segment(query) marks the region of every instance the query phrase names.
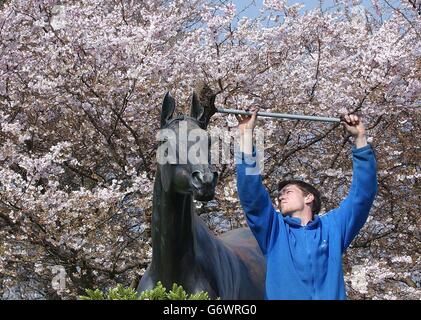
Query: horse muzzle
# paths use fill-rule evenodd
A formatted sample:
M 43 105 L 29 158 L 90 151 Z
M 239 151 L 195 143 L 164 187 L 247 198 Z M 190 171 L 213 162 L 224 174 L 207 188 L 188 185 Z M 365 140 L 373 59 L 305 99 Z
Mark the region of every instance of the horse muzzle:
M 191 183 L 193 191 L 193 195 L 196 200 L 201 201 L 209 201 L 213 199 L 215 195 L 215 190 L 218 177 L 218 173 L 209 171 L 205 173 L 201 171 L 197 170 L 192 173 L 191 178 Z

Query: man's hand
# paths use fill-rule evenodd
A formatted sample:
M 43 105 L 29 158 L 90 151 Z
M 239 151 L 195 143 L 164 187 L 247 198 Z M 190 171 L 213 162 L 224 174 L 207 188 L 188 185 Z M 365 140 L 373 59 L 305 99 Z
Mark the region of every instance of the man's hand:
M 239 123 L 238 127 L 240 136 L 240 151 L 241 151 L 247 154 L 252 154 L 252 146 L 253 130 L 256 125 L 257 113 L 259 109 L 258 107 L 254 107 L 249 110 L 254 113 L 252 116 L 242 115 L 235 115 Z
M 259 109 L 258 107 L 254 107 L 249 110 L 254 113 L 253 114 L 252 116 L 242 115 L 236 115 L 236 117 L 239 123 L 238 127 L 241 135 L 244 134 L 244 133 L 246 129 L 250 129 L 252 130 L 255 128 L 256 124 L 257 113 Z
M 360 118 L 356 115 L 343 115 L 343 117 L 344 121 L 341 121 L 347 132 L 349 132 L 355 139 L 355 144 L 358 149 L 367 145 L 367 141 L 366 136 L 365 127 L 363 123 L 361 118 Z

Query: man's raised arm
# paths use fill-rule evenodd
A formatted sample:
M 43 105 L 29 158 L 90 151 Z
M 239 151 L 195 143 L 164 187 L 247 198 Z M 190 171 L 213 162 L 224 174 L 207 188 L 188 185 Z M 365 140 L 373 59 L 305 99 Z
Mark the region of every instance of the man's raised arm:
M 245 212 L 248 224 L 257 240 L 262 251 L 266 255 L 273 230 L 277 226 L 276 219 L 277 212 L 273 207 L 272 202 L 268 193 L 262 183 L 262 179 L 260 174 L 250 174 L 258 165 L 256 162 L 256 155 L 253 149 L 252 140 L 258 109 L 254 109 L 252 118 L 237 116 L 239 123 L 240 153 L 236 154 L 237 189 L 241 205 Z
M 355 145 L 352 149 L 353 165 L 353 174 L 351 187 L 347 197 L 341 202 L 339 208 L 333 210 L 330 216 L 336 220 L 340 225 L 342 237 L 342 251 L 344 252 L 351 242 L 356 236 L 366 221 L 377 191 L 377 166 L 374 152 L 371 146 L 367 142 L 364 126 L 362 122 L 357 116 L 352 115 L 345 117 L 346 121 L 344 125 L 347 131 L 351 133 L 355 139 Z

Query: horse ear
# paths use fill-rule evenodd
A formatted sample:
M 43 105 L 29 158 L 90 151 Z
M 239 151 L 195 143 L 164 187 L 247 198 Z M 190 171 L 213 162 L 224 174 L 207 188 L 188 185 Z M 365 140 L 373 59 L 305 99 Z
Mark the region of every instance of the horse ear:
M 201 106 L 200 101 L 196 93 L 197 92 L 193 92 L 191 100 L 190 116 L 196 119 L 200 122 L 203 121 L 204 113 L 204 108 Z
M 161 128 L 171 119 L 175 109 L 175 101 L 173 97 L 171 96 L 170 92 L 167 92 L 164 98 L 164 99 L 161 112 Z

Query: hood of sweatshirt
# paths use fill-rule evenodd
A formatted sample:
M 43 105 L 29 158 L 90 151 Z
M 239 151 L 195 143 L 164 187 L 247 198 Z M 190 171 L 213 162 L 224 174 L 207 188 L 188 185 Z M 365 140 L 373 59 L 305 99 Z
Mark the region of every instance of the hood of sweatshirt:
M 302 226 L 301 223 L 301 219 L 299 218 L 292 217 L 288 215 L 284 216 L 283 214 L 283 218 L 285 222 L 286 223 L 291 227 L 296 228 L 300 228 L 304 227 L 308 229 L 314 229 L 318 227 L 320 223 L 320 218 L 318 214 L 314 215 L 313 220 L 309 221 L 307 225 L 306 226 Z

